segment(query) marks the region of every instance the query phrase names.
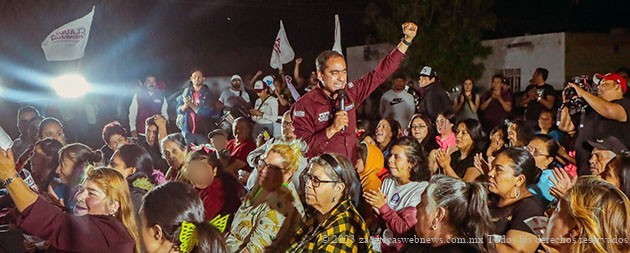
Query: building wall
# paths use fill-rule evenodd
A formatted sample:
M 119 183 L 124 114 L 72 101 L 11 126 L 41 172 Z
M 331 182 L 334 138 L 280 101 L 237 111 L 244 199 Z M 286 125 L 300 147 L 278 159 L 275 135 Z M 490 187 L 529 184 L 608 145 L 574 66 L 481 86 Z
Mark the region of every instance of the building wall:
M 566 38 L 566 78 L 577 75 L 584 74 L 591 76 L 595 73 L 602 73 L 613 72 L 622 66 L 626 66 L 630 65 L 630 34 L 591 34 L 567 33 Z
M 542 67 L 549 70 L 549 76 L 546 82 L 552 85 L 557 89 L 561 89 L 565 78 L 565 33 L 549 33 L 551 34 L 532 35 L 491 40 L 482 41 L 482 44 L 492 48 L 492 53 L 485 59 L 477 59 L 476 61 L 484 64 L 485 68 L 482 78 L 476 82 L 482 89 L 486 90 L 490 88 L 491 79 L 494 74 L 501 73 L 507 69 L 520 70 L 520 78 L 515 78 L 520 81 L 520 91 L 524 90 L 528 84 L 534 71 L 538 67 Z
M 380 59 L 386 56 L 394 47 L 394 45 L 384 43 L 378 44 L 358 46 L 350 47 L 346 48 L 346 57 L 348 72 L 348 82 L 356 80 L 365 74 L 373 70 L 376 66 Z

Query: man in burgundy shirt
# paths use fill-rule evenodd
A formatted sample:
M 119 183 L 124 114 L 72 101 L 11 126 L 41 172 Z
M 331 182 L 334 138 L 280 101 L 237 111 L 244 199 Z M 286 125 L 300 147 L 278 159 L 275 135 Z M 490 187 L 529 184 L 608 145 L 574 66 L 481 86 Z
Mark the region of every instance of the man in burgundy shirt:
M 306 157 L 310 158 L 325 153 L 338 153 L 351 158 L 355 157 L 354 151 L 356 139 L 355 131 L 356 127 L 356 112 L 355 107 L 362 102 L 397 69 L 413 39 L 416 35 L 417 27 L 414 23 L 408 22 L 402 25 L 404 36 L 398 46 L 391 53 L 381 60 L 374 70 L 354 82 L 347 83 L 347 72 L 346 63 L 343 55 L 333 51 L 325 51 L 318 56 L 316 61 L 317 69 L 317 74 L 320 84 L 317 88 L 301 97 L 291 108 L 293 117 L 296 136 L 307 142 L 309 149 Z M 346 94 L 344 110 L 340 110 L 337 99 L 339 90 L 345 90 Z

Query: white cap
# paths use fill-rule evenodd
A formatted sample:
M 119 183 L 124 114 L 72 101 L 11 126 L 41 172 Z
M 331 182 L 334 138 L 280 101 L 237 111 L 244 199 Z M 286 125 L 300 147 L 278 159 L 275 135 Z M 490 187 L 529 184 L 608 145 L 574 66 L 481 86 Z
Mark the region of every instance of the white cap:
M 259 80 L 255 82 L 254 87 L 253 87 L 256 92 L 263 90 L 265 85 L 263 82 L 264 81 Z
M 242 81 L 242 80 L 241 76 L 235 74 L 235 76 L 234 74 L 231 78 L 231 82 L 232 81 L 236 79 L 238 79 Z

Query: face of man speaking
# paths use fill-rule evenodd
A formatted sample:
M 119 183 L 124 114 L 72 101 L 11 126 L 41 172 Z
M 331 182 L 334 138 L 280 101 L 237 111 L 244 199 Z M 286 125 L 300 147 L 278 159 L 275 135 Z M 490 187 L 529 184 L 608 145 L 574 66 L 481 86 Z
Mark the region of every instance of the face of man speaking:
M 336 91 L 344 89 L 347 83 L 347 66 L 344 58 L 337 56 L 329 58 L 326 62 L 326 68 L 322 71 L 318 71 L 318 79 L 322 82 L 325 91 L 327 95 L 334 94 Z

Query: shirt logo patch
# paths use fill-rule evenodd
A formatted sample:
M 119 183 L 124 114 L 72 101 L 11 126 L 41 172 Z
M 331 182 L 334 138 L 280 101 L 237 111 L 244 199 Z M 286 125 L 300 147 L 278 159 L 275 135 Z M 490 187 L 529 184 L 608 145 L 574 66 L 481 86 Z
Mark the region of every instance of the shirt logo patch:
M 318 121 L 321 122 L 325 122 L 329 120 L 330 112 L 322 112 L 324 113 L 320 113 L 318 117 Z
M 355 85 L 351 82 L 347 84 L 348 86 L 348 88 L 353 88 L 354 86 Z
M 345 111 L 349 111 L 353 109 L 355 105 L 356 104 L 352 103 L 351 104 L 346 106 L 345 109 Z
M 296 111 L 298 110 L 294 111 L 293 116 L 296 117 L 305 117 L 305 112 L 303 111 Z
M 395 205 L 399 203 L 401 199 L 400 200 L 400 196 L 399 193 L 395 193 L 392 197 L 390 201 L 391 203 Z
M 394 98 L 390 103 L 390 105 L 395 105 L 401 103 L 402 101 L 403 103 L 402 98 Z
M 154 98 L 154 103 L 160 103 L 163 101 L 161 99 L 157 98 L 155 100 Z

